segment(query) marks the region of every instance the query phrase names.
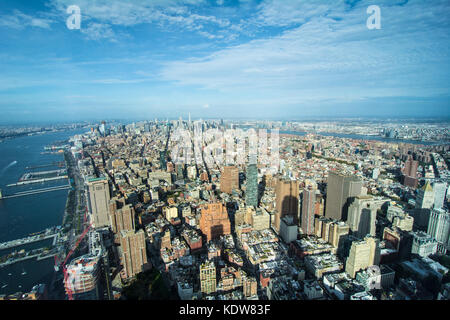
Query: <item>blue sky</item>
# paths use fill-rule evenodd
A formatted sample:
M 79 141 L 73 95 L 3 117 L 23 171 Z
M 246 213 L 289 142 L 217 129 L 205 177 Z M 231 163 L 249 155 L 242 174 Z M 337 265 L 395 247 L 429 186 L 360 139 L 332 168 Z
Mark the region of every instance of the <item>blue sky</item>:
M 192 117 L 290 119 L 318 117 L 450 117 L 450 111 L 450 0 L 380 0 L 376 1 L 340 0 L 141 0 L 58 0 L 36 1 L 0 0 L 0 122 L 41 120 L 142 119 L 187 117 L 189 111 Z M 66 8 L 71 5 L 79 5 L 82 18 L 80 30 L 68 30 Z M 381 29 L 369 30 L 365 23 L 369 16 L 365 11 L 369 5 L 378 5 L 381 10 Z

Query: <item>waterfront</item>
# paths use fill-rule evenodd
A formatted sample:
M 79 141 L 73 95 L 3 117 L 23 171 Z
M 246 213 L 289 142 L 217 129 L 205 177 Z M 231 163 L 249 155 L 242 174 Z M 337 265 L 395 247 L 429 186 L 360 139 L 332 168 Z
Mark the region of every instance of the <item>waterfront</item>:
M 56 141 L 65 140 L 74 135 L 85 132 L 85 129 L 78 129 L 32 136 L 26 136 L 8 140 L 0 143 L 0 185 L 4 196 L 18 192 L 56 186 L 63 184 L 67 185 L 67 180 L 53 181 L 31 185 L 12 187 L 5 186 L 16 182 L 24 173 L 33 171 L 25 167 L 42 165 L 60 161 L 64 161 L 63 154 L 41 154 L 46 146 Z M 34 194 L 20 197 L 0 200 L 0 242 L 22 238 L 28 235 L 62 223 L 68 190 L 58 190 L 50 192 Z M 53 273 L 53 259 L 47 259 L 39 261 L 35 259 L 30 259 L 0 269 L 0 294 L 10 294 L 18 291 L 27 292 L 34 285 L 41 282 L 48 283 Z M 31 249 L 50 245 L 53 239 L 50 239 L 7 250 L 0 250 L 0 255 L 5 255 L 12 250 Z M 26 274 L 22 275 L 24 269 Z M 43 170 L 53 170 L 49 168 Z M 9 285 L 2 288 L 5 284 Z

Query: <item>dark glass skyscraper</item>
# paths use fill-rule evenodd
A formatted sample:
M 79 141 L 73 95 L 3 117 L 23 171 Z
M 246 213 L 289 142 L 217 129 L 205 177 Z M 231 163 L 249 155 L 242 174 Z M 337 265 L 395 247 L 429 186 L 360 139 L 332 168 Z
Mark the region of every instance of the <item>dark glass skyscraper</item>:
M 245 201 L 247 206 L 253 206 L 257 207 L 258 205 L 258 170 L 256 164 L 250 164 L 247 166 L 246 177 L 246 182 Z
M 327 184 L 327 197 L 326 204 L 325 217 L 332 219 L 339 220 L 343 219 L 346 220 L 346 206 L 348 198 L 357 196 L 361 195 L 362 189 L 362 181 L 354 176 L 346 175 L 331 171 L 329 173 Z
M 166 155 L 166 151 L 161 150 L 160 153 L 160 168 L 165 171 L 166 169 L 167 171 Z

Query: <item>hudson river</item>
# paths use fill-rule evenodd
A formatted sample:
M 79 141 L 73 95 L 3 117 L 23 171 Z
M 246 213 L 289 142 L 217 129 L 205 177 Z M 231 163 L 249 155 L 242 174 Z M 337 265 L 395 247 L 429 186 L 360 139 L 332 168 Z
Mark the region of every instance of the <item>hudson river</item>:
M 65 160 L 62 154 L 40 154 L 45 151 L 44 147 L 58 141 L 66 140 L 70 137 L 87 131 L 87 129 L 76 129 L 67 131 L 53 132 L 31 136 L 25 136 L 4 141 L 0 143 L 0 187 L 4 196 L 16 192 L 66 184 L 68 183 L 67 179 L 50 182 L 33 184 L 17 187 L 6 187 L 6 185 L 17 182 L 20 177 L 26 172 L 56 170 L 57 166 L 33 169 L 26 169 L 26 167 L 48 164 Z M 59 190 L 50 192 L 0 200 L 0 242 L 3 242 L 24 237 L 28 235 L 62 223 L 68 190 Z M 17 292 L 27 292 L 35 285 L 39 283 L 49 284 L 53 274 L 54 259 L 49 258 L 38 262 L 36 258 L 16 263 L 0 269 L 0 294 L 9 294 Z M 0 250 L 0 256 L 16 250 L 44 247 L 51 244 L 52 239 L 47 240 L 7 250 Z

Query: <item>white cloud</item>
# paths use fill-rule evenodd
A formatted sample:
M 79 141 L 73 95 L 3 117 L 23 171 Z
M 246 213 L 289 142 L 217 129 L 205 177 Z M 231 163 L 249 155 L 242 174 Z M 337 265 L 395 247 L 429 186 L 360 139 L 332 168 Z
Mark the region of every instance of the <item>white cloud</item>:
M 263 3 L 255 21 L 262 24 L 283 26 L 297 23 L 302 24 L 289 29 L 278 36 L 250 41 L 244 44 L 226 48 L 202 58 L 188 59 L 166 63 L 161 72 L 162 79 L 175 82 L 182 86 L 192 86 L 239 95 L 254 96 L 262 95 L 287 98 L 297 102 L 309 99 L 321 100 L 327 98 L 355 100 L 373 97 L 402 95 L 409 96 L 427 96 L 439 94 L 448 94 L 446 70 L 449 66 L 448 34 L 450 6 L 444 0 L 429 9 L 424 2 L 412 0 L 402 6 L 382 1 L 386 6 L 382 8 L 382 30 L 368 30 L 366 26 L 367 15 L 365 10 L 368 1 L 359 2 L 354 8 L 340 1 L 325 7 L 320 5 L 313 6 L 310 1 L 284 2 L 270 0 Z
M 92 40 L 107 39 L 111 41 L 117 41 L 116 37 L 114 32 L 110 26 L 106 24 L 96 23 L 92 22 L 87 24 L 87 27 L 83 26 L 80 30 L 82 33 L 86 35 L 88 39 Z
M 50 25 L 55 21 L 45 18 L 39 18 L 35 17 L 25 14 L 18 10 L 14 10 L 12 15 L 0 15 L 0 27 L 6 27 L 16 29 L 23 29 L 27 27 L 36 27 L 46 29 L 50 29 Z
M 197 33 L 208 38 L 213 38 L 211 33 L 202 30 L 204 27 L 209 26 L 225 30 L 231 25 L 230 21 L 226 19 L 222 19 L 212 15 L 202 15 L 192 12 L 192 8 L 198 8 L 207 3 L 205 0 L 156 0 L 148 1 L 132 0 L 128 1 L 116 0 L 52 0 L 53 7 L 66 17 L 65 11 L 68 6 L 75 4 L 80 7 L 83 20 L 89 21 L 98 25 L 104 26 L 102 28 L 117 26 L 128 27 L 140 24 L 151 23 L 157 24 L 164 28 L 173 25 L 191 31 L 201 30 Z M 104 37 L 90 37 L 90 39 L 99 39 Z M 214 38 L 223 38 L 223 36 L 219 37 L 215 36 Z M 94 35 L 98 34 L 94 31 Z M 110 31 L 110 35 L 114 37 Z
M 120 79 L 112 78 L 110 79 L 99 79 L 90 81 L 91 83 L 104 84 L 121 84 L 140 83 L 145 82 L 151 80 L 147 78 L 137 79 Z

